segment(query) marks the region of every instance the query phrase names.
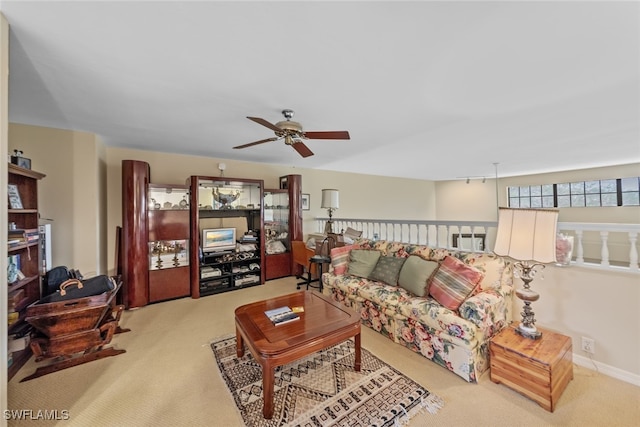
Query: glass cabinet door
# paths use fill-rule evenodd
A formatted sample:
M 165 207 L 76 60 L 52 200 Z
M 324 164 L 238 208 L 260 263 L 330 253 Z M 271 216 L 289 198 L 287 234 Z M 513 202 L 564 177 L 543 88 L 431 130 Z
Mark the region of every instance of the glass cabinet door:
M 174 186 L 153 184 L 149 184 L 148 189 L 148 198 L 147 202 L 149 211 L 156 210 L 189 210 L 189 189 L 183 186 Z
M 209 180 L 200 180 L 198 190 L 198 201 L 200 210 L 251 210 L 260 208 L 260 202 L 261 193 L 260 184 L 256 183 L 239 181 Z
M 189 266 L 189 198 L 190 194 L 188 186 L 149 184 L 147 198 L 148 207 L 149 255 L 149 270 L 159 270 L 185 266 Z
M 264 195 L 264 213 L 265 253 L 268 255 L 290 252 L 291 248 L 289 229 L 289 193 L 285 190 L 265 190 Z

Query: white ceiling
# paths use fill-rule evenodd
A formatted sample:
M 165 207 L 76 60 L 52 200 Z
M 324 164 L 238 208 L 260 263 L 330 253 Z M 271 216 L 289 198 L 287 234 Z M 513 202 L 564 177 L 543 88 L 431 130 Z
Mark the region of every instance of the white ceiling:
M 640 162 L 640 2 L 443 2 L 309 2 L 235 1 L 37 2 L 0 0 L 0 7 L 11 25 L 10 50 L 9 121 L 93 132 L 107 145 L 330 170 L 444 181 L 469 176 L 494 176 L 496 162 L 501 176 L 508 176 Z M 271 130 L 245 118 L 254 115 L 275 124 L 284 108 L 291 108 L 306 130 L 349 130 L 351 141 L 310 140 L 305 143 L 317 155 L 304 159 L 280 140 L 236 151 L 231 147 L 274 136 Z

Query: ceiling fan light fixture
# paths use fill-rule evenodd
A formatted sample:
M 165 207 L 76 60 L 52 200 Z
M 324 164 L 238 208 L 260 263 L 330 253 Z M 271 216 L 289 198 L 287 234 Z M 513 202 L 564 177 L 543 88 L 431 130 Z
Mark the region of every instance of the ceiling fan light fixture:
M 275 137 L 264 139 L 233 147 L 235 149 L 241 149 L 281 139 L 284 139 L 285 145 L 291 146 L 303 157 L 313 156 L 313 152 L 304 144 L 303 140 L 313 139 L 334 140 L 339 139 L 346 140 L 350 139 L 348 131 L 312 131 L 304 132 L 301 124 L 291 120 L 294 114 L 293 110 L 286 109 L 281 111 L 286 120 L 277 122 L 275 125 L 263 118 L 247 116 L 247 118 L 257 123 L 270 129 L 275 133 Z
M 299 133 L 303 132 L 302 131 L 302 127 L 300 123 L 294 121 L 286 120 L 287 121 L 282 121 L 278 122 L 274 125 L 284 131 Z

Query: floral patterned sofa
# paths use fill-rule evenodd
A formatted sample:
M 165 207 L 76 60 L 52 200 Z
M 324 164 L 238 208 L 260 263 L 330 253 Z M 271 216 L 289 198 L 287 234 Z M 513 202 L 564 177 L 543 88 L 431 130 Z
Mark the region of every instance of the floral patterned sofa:
M 360 312 L 362 323 L 386 336 L 396 343 L 405 346 L 455 373 L 469 382 L 476 382 L 480 375 L 488 369 L 489 339 L 510 323 L 513 292 L 513 270 L 510 262 L 499 256 L 487 253 L 472 253 L 393 242 L 361 239 L 353 245 L 332 250 L 332 266 L 329 272 L 323 274 L 323 292 L 339 302 Z M 427 294 L 421 297 L 398 285 L 393 286 L 381 281 L 350 274 L 349 264 L 355 262 L 352 257 L 363 249 L 380 252 L 379 260 L 390 261 L 387 257 L 404 258 L 417 254 L 421 259 L 438 262 L 428 281 Z M 470 271 L 480 272 L 477 284 L 456 310 L 444 306 L 433 297 L 435 287 L 431 281 L 442 267 L 446 258 L 468 267 Z

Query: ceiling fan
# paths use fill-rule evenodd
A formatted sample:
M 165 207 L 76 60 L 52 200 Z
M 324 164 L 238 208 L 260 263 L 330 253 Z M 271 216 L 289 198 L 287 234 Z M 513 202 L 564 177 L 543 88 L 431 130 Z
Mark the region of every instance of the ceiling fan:
M 284 139 L 285 144 L 291 146 L 303 157 L 308 157 L 314 154 L 304 143 L 303 140 L 310 139 L 327 139 L 346 140 L 350 139 L 349 131 L 304 131 L 300 123 L 291 120 L 294 115 L 294 110 L 286 109 L 281 112 L 286 120 L 278 122 L 275 125 L 261 118 L 253 117 L 246 117 L 255 122 L 273 130 L 277 136 L 233 147 L 235 149 L 240 149 L 268 142 Z

